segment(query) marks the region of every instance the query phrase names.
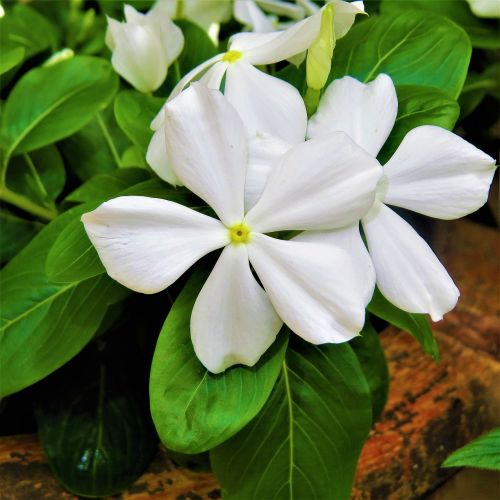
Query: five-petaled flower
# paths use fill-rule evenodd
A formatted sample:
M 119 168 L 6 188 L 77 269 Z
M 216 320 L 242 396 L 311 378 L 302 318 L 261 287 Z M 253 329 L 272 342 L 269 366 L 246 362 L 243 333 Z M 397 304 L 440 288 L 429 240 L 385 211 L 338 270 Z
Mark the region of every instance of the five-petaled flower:
M 210 371 L 219 372 L 236 363 L 253 365 L 273 341 L 284 322 L 298 335 L 315 344 L 346 341 L 358 334 L 364 323 L 365 308 L 373 293 L 374 273 L 368 254 L 352 224 L 364 216 L 374 202 L 375 188 L 382 173 L 379 163 L 342 132 L 334 132 L 325 137 L 308 141 L 293 147 L 275 166 L 259 199 L 250 210 L 245 210 L 244 194 L 248 161 L 247 135 L 241 117 L 220 92 L 196 82 L 168 104 L 165 111 L 167 147 L 175 174 L 187 188 L 207 202 L 218 216 L 218 220 L 171 201 L 137 196 L 114 198 L 81 218 L 87 232 L 110 276 L 137 292 L 154 293 L 167 288 L 201 257 L 217 249 L 224 248 L 195 303 L 191 318 L 191 336 L 197 356 Z M 280 240 L 265 234 L 289 230 L 305 231 L 290 240 Z M 254 276 L 250 264 L 263 285 L 263 289 Z

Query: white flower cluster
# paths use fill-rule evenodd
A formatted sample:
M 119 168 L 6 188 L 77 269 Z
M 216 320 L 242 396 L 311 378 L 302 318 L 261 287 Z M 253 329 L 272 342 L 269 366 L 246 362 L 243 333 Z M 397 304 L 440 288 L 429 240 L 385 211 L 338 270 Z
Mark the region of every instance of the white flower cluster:
M 317 111 L 308 122 L 303 99 L 293 86 L 254 67 L 283 61 L 304 53 L 319 34 L 321 10 L 283 30 L 267 33 L 242 33 L 232 37 L 227 51 L 204 63 L 182 79 L 151 126 L 156 130 L 148 152 L 148 161 L 159 176 L 170 184 L 183 185 L 213 208 L 217 219 L 171 201 L 137 196 L 120 197 L 106 202 L 82 218 L 87 232 L 110 276 L 134 291 L 153 294 L 168 287 L 206 253 L 223 249 L 194 306 L 191 318 L 191 338 L 198 358 L 214 374 L 238 363 L 254 365 L 271 344 L 284 323 L 299 336 L 314 344 L 347 342 L 360 332 L 376 284 L 387 299 L 405 311 L 430 314 L 437 321 L 455 306 L 460 292 L 426 242 L 390 206 L 400 207 L 433 217 L 450 220 L 473 212 L 485 203 L 496 166 L 493 159 L 453 133 L 434 126 L 420 126 L 409 132 L 384 168 L 376 158 L 395 124 L 398 102 L 392 79 L 383 74 L 367 85 L 347 76 L 332 83 L 324 92 Z M 132 23 L 139 34 L 160 26 L 159 37 L 170 33 L 172 44 L 159 58 L 155 65 L 165 67 L 182 44 L 170 18 L 152 19 L 161 8 L 161 3 L 145 16 L 126 9 L 127 25 L 110 24 L 116 49 L 112 58 L 132 70 L 145 46 L 119 49 L 119 33 Z M 344 35 L 353 23 L 355 15 L 363 11 L 361 2 L 333 1 L 336 38 Z M 289 240 L 275 238 L 279 231 L 299 231 Z M 161 79 L 158 71 L 150 88 L 154 88 Z M 137 74 L 128 81 L 144 82 Z M 218 90 L 225 74 L 224 93 Z M 366 241 L 360 235 L 360 221 Z

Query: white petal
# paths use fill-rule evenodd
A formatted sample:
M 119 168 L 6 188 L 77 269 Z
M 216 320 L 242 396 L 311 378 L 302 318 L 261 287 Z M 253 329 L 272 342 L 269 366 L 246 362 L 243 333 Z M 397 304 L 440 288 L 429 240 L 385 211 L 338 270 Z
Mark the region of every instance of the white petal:
M 320 243 L 278 240 L 258 233 L 253 235 L 252 240 L 248 246 L 250 260 L 277 312 L 285 323 L 297 334 L 306 340 L 315 344 L 331 342 L 336 343 L 347 341 L 358 334 L 364 324 L 365 308 L 363 291 L 357 289 L 357 281 L 354 277 L 356 261 L 344 251 L 336 246 L 324 242 Z
M 214 64 L 211 68 L 207 70 L 205 74 L 201 77 L 200 82 L 204 83 L 208 88 L 215 89 L 220 89 L 221 84 L 229 63 L 223 61 L 219 61 Z
M 273 23 L 262 11 L 253 0 L 234 0 L 233 12 L 235 19 L 252 31 L 259 33 L 264 33 L 273 31 Z
M 256 203 L 263 191 L 273 167 L 282 156 L 291 148 L 291 144 L 267 134 L 259 134 L 250 139 L 249 144 L 249 151 L 248 166 L 245 187 L 245 212 L 249 211 Z
M 291 27 L 283 31 L 267 33 L 242 33 L 234 35 L 230 40 L 229 45 L 229 49 L 243 52 L 246 60 L 254 65 L 271 64 L 285 60 L 308 49 L 319 33 L 321 18 L 321 12 L 318 13 L 297 23 Z
M 167 65 L 170 65 L 180 54 L 184 46 L 184 37 L 181 29 L 166 16 L 160 4 L 158 4 L 153 9 L 148 12 L 147 16 L 148 22 L 155 31 L 161 43 Z
M 372 210 L 362 221 L 365 234 L 367 239 L 369 251 L 375 267 L 378 287 L 384 296 L 396 306 L 406 311 L 414 313 L 429 313 L 434 321 L 440 320 L 444 314 L 454 308 L 459 296 L 459 292 L 446 270 L 439 261 L 428 245 L 407 222 L 384 204 L 377 202 Z
M 230 245 L 225 248 L 197 298 L 191 315 L 191 336 L 196 355 L 207 369 L 214 373 L 218 373 L 235 364 L 253 366 L 274 341 L 282 325 L 282 321 L 276 313 L 266 294 L 254 278 L 250 269 L 246 245 Z
M 231 2 L 227 0 L 183 0 L 184 17 L 201 26 L 206 32 L 213 23 L 219 23 L 228 21 L 231 16 Z
M 477 16 L 483 18 L 500 18 L 500 2 L 497 0 L 467 0 L 468 3 L 473 13 Z
M 181 78 L 174 88 L 170 94 L 168 98 L 169 102 L 171 100 L 181 93 L 184 89 L 191 81 L 195 80 L 203 74 L 209 68 L 222 59 L 223 54 L 217 54 L 217 55 L 205 61 L 199 65 L 194 68 Z
M 219 221 L 176 203 L 160 199 L 137 196 L 124 196 L 105 202 L 94 211 L 84 214 L 82 218 L 86 231 L 109 275 L 118 282 L 135 291 L 148 294 L 159 292 L 172 284 L 192 265 L 204 255 L 227 244 L 229 240 L 227 230 Z
M 125 3 L 124 8 L 124 13 L 125 19 L 127 23 L 136 24 L 144 24 L 146 21 L 146 16 L 131 6 Z
M 304 19 L 305 13 L 304 9 L 302 6 L 292 3 L 288 1 L 278 0 L 257 0 L 257 3 L 261 8 L 270 13 L 296 20 Z
M 365 306 L 369 303 L 373 295 L 375 284 L 375 270 L 371 259 L 367 249 L 361 237 L 359 229 L 359 223 L 341 229 L 330 231 L 306 231 L 293 238 L 293 241 L 300 241 L 318 243 L 324 243 L 335 246 L 342 249 L 349 255 L 355 263 L 354 270 L 352 277 L 354 286 L 361 292 Z
M 294 143 L 304 141 L 307 124 L 307 115 L 304 103 L 297 89 L 290 84 L 284 81 L 269 75 L 259 70 L 244 60 L 241 60 L 229 65 L 226 76 L 224 94 L 241 116 L 249 135 L 254 135 L 258 132 L 267 133 L 289 142 Z
M 182 185 L 182 183 L 178 178 L 172 168 L 168 155 L 168 151 L 166 146 L 165 137 L 166 134 L 164 125 L 155 131 L 151 140 L 148 146 L 148 149 L 146 155 L 146 160 L 148 164 L 159 177 L 169 183 L 175 186 Z
M 495 160 L 466 141 L 453 133 L 436 126 L 421 126 L 410 131 L 404 138 L 401 144 L 384 168 L 384 173 L 388 181 L 387 191 L 383 200 L 385 203 L 409 209 L 433 217 L 444 219 L 455 219 L 473 212 L 486 203 L 490 186 L 496 169 Z
M 247 215 L 246 220 L 253 230 L 265 233 L 282 230 L 323 230 L 334 229 L 349 225 L 360 219 L 373 204 L 376 185 L 382 173 L 382 168 L 376 160 L 353 142 L 348 136 L 341 132 L 333 132 L 327 137 L 313 139 L 293 147 L 284 155 L 273 169 L 260 199 Z
M 173 100 L 168 103 L 165 109 L 166 143 L 172 166 L 177 176 L 185 186 L 208 203 L 215 211 L 223 222 L 228 226 L 241 221 L 244 213 L 244 188 L 247 164 L 247 142 L 245 130 L 241 119 L 236 111 L 219 91 L 209 89 L 201 83 L 195 83 Z
M 166 101 L 165 103 L 161 108 L 157 114 L 152 121 L 150 125 L 151 130 L 155 131 L 157 130 L 164 125 L 165 119 L 165 107 L 167 103 Z
M 119 29 L 113 28 L 113 39 L 115 47 L 112 56 L 111 61 L 116 72 L 120 75 L 138 90 L 142 92 L 151 92 L 157 89 L 164 81 L 167 73 L 167 65 L 160 42 L 152 30 L 145 26 L 130 24 L 121 24 Z
M 364 5 L 362 1 L 347 2 L 340 0 L 333 0 L 334 12 L 334 27 L 335 35 L 337 39 L 341 38 L 345 36 L 354 23 L 355 17 L 358 14 L 364 14 Z
M 397 113 L 398 103 L 394 84 L 389 76 L 381 74 L 372 83 L 364 84 L 351 77 L 344 77 L 331 83 L 326 90 L 321 99 L 317 111 L 309 121 L 307 136 L 313 138 L 320 137 L 333 131 L 342 131 L 346 133 L 360 146 L 373 156 L 377 155 L 388 137 L 394 125 Z

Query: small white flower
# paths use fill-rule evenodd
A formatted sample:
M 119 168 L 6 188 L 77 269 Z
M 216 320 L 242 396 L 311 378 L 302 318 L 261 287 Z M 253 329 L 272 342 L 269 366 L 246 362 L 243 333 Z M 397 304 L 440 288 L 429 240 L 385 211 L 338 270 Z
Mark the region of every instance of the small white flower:
M 450 131 L 435 126 L 421 126 L 412 130 L 405 136 L 398 149 L 383 168 L 384 174 L 378 185 L 376 199 L 372 208 L 362 219 L 362 224 L 376 272 L 378 287 L 385 297 L 401 309 L 415 313 L 429 313 L 435 322 L 456 305 L 459 292 L 449 275 L 427 244 L 408 223 L 386 205 L 402 207 L 425 215 L 442 219 L 455 219 L 473 212 L 485 203 L 495 170 L 495 160 Z M 398 103 L 393 81 L 386 75 L 379 75 L 372 83 L 364 84 L 348 76 L 335 81 L 326 89 L 315 115 L 309 120 L 306 137 L 313 139 L 324 137 L 334 131 L 343 131 L 375 159 L 390 134 L 396 120 Z M 251 157 L 248 175 L 250 180 L 246 194 L 247 208 L 257 201 L 276 162 L 291 146 L 271 136 L 255 139 L 261 143 L 254 146 L 259 152 L 259 158 Z
M 360 242 L 360 232 L 349 227 L 362 216 L 373 203 L 375 188 L 381 174 L 380 164 L 342 133 L 332 133 L 328 137 L 300 143 L 283 156 L 273 171 L 258 202 L 247 212 L 244 208 L 244 191 L 248 160 L 247 137 L 241 117 L 221 93 L 197 83 L 169 102 L 165 109 L 166 141 L 173 169 L 183 184 L 212 207 L 219 219 L 212 218 L 179 204 L 159 199 L 133 196 L 113 199 L 81 217 L 87 232 L 110 276 L 131 289 L 144 293 L 155 293 L 169 286 L 200 258 L 213 250 L 225 248 L 196 300 L 191 319 L 191 336 L 197 356 L 210 371 L 219 372 L 236 363 L 253 365 L 274 340 L 284 321 L 296 334 L 315 344 L 347 341 L 358 333 L 364 322 L 364 309 L 373 294 L 374 273 L 367 251 Z M 288 242 L 264 234 L 283 230 L 305 230 Z M 264 286 L 264 291 L 251 273 L 250 263 Z
M 477 17 L 486 18 L 500 18 L 500 0 L 467 0 L 468 3 L 472 11 Z
M 289 83 L 260 71 L 254 66 L 278 62 L 304 52 L 311 45 L 318 35 L 320 29 L 322 10 L 318 10 L 315 14 L 299 22 L 287 30 L 268 33 L 240 33 L 230 39 L 229 50 L 206 61 L 190 72 L 181 80 L 173 91 L 169 99 L 173 98 L 190 82 L 203 74 L 201 81 L 210 88 L 218 89 L 225 75 L 224 95 L 238 111 L 243 120 L 249 139 L 257 134 L 268 134 L 292 144 L 302 142 L 305 136 L 307 123 L 307 114 L 300 93 Z M 180 184 L 170 165 L 163 145 L 164 129 L 164 110 L 162 109 L 150 126 L 155 132 L 148 151 L 147 158 L 148 163 L 163 180 L 176 185 Z M 341 0 L 333 0 L 336 38 L 340 38 L 346 34 L 352 25 L 356 15 L 364 12 L 362 2 L 345 2 Z
M 106 34 L 106 42 L 112 53 L 111 61 L 115 70 L 119 74 L 139 91 L 147 93 L 156 90 L 166 78 L 169 65 L 178 57 L 183 48 L 184 40 L 182 32 L 170 19 L 159 3 L 146 14 L 139 13 L 131 6 L 125 4 L 124 11 L 126 22 L 122 23 L 108 17 L 108 28 Z

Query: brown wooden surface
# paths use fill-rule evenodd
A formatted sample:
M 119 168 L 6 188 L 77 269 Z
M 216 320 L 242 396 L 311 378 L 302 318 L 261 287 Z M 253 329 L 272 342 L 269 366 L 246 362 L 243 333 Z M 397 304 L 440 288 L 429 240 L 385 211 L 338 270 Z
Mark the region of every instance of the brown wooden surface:
M 461 297 L 457 308 L 435 327 L 442 357 L 440 363 L 433 362 L 409 335 L 390 326 L 381 336 L 388 360 L 391 377 L 389 401 L 381 420 L 374 427 L 363 451 L 356 476 L 353 499 L 405 500 L 418 497 L 438 487 L 454 470 L 441 470 L 439 465 L 450 452 L 499 423 L 500 407 L 498 388 L 500 384 L 499 342 L 500 264 L 498 259 L 500 238 L 498 232 L 466 221 L 438 223 L 435 229 L 435 249 L 461 290 Z M 0 438 L 0 499 L 18 500 L 76 498 L 63 491 L 51 475 L 35 435 Z M 177 467 L 160 451 L 152 466 L 129 490 L 117 498 L 140 500 L 146 499 L 189 500 L 220 498 L 217 482 L 210 474 L 194 472 Z

